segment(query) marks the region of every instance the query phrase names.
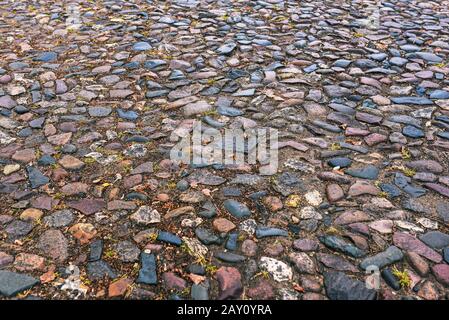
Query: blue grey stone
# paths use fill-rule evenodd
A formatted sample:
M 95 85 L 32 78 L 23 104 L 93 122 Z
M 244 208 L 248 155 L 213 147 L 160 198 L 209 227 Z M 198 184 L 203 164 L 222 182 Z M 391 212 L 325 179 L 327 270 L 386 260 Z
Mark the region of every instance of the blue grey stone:
M 207 245 L 212 244 L 220 244 L 222 243 L 222 239 L 221 239 L 211 231 L 207 229 L 200 227 L 198 227 L 195 231 L 195 233 L 198 238 L 202 243 Z
M 438 137 L 449 140 L 449 132 L 447 131 L 443 131 L 445 132 L 438 132 L 437 135 Z
M 149 60 L 145 61 L 144 66 L 145 68 L 150 69 L 155 69 L 166 65 L 168 63 L 164 60 L 156 59 L 152 60 Z
M 145 95 L 146 98 L 155 98 L 163 96 L 166 96 L 169 92 L 169 90 L 154 90 L 152 91 L 147 91 Z
M 437 250 L 440 250 L 448 246 L 449 246 L 449 234 L 443 233 L 439 231 L 430 231 L 426 233 L 419 237 L 420 240 L 430 247 Z
M 357 59 L 354 63 L 355 66 L 359 68 L 364 69 L 376 68 L 378 65 L 376 62 L 370 59 Z
M 401 286 L 398 280 L 395 275 L 394 275 L 390 269 L 385 269 L 381 271 L 381 273 L 382 277 L 388 285 L 396 291 L 401 289 Z
M 377 54 L 372 54 L 367 57 L 369 58 L 376 61 L 382 61 L 384 60 L 389 56 L 385 53 L 375 53 Z
M 407 52 L 415 52 L 420 50 L 421 48 L 419 46 L 408 44 L 400 46 L 400 50 L 401 49 Z
M 159 231 L 157 238 L 157 240 L 164 242 L 165 242 L 179 246 L 182 244 L 182 240 L 177 236 L 171 233 L 163 231 Z
M 38 165 L 45 166 L 47 166 L 52 165 L 56 163 L 56 160 L 52 157 L 50 155 L 44 154 L 38 161 Z
M 209 116 L 205 116 L 203 119 L 205 123 L 215 128 L 221 128 L 225 126 L 225 123 L 220 122 L 216 120 Z
M 193 300 L 209 300 L 209 292 L 208 294 L 209 288 L 209 281 L 207 280 L 199 284 L 193 284 L 191 288 L 191 296 Z
M 181 70 L 173 70 L 169 76 L 169 80 L 179 80 L 184 79 L 186 78 L 184 74 Z
M 403 135 L 412 138 L 423 138 L 425 135 L 423 131 L 423 130 L 411 125 L 408 125 L 404 127 L 402 131 Z
M 272 45 L 272 42 L 268 40 L 262 39 L 256 39 L 252 41 L 253 43 L 253 44 L 261 46 L 268 46 Z
M 134 111 L 130 110 L 126 111 L 121 109 L 117 109 L 117 113 L 119 117 L 127 120 L 134 121 L 138 118 L 138 114 Z
M 141 268 L 140 268 L 138 277 L 136 281 L 137 283 L 150 284 L 157 284 L 157 277 L 156 260 L 154 255 L 143 252 L 142 252 L 140 257 L 141 263 Z
M 32 188 L 37 188 L 50 182 L 49 178 L 43 175 L 38 169 L 31 166 L 27 166 L 26 169 L 28 174 L 28 178 Z
M 395 246 L 391 246 L 385 250 L 375 255 L 370 257 L 365 258 L 360 264 L 360 267 L 365 270 L 371 266 L 375 266 L 380 269 L 386 266 L 397 262 L 403 260 L 403 254 L 401 250 Z
M 125 197 L 126 200 L 137 200 L 146 201 L 148 200 L 148 196 L 144 194 L 137 192 L 132 192 L 125 195 Z
M 188 266 L 188 271 L 191 273 L 199 275 L 205 275 L 206 273 L 205 267 L 198 263 L 193 263 Z
M 344 59 L 340 59 L 336 61 L 333 64 L 334 67 L 346 68 L 347 67 L 351 64 L 352 61 Z
M 422 196 L 426 193 L 426 190 L 422 188 L 415 186 L 410 183 L 410 178 L 407 177 L 403 174 L 399 172 L 398 171 L 395 175 L 394 180 L 394 184 L 414 198 Z
M 352 160 L 348 158 L 342 157 L 335 157 L 337 158 L 332 158 L 328 160 L 328 162 L 329 166 L 336 167 L 344 168 L 350 166 L 352 162 Z
M 405 65 L 408 61 L 409 60 L 399 57 L 394 57 L 390 59 L 390 63 L 393 65 L 397 66 L 401 66 Z
M 379 169 L 376 167 L 372 165 L 368 165 L 368 166 L 362 168 L 354 169 L 346 169 L 345 173 L 358 178 L 368 179 L 373 180 L 377 179 L 379 173 Z
M 57 54 L 56 52 L 43 52 L 35 58 L 33 60 L 37 61 L 46 62 L 51 62 L 57 60 L 58 55 Z
M 435 90 L 431 92 L 429 97 L 431 98 L 429 99 L 449 99 L 449 91 L 443 90 Z
M 244 204 L 232 199 L 229 199 L 224 202 L 224 206 L 227 211 L 232 215 L 237 218 L 243 218 L 248 217 L 252 214 L 251 213 L 247 206 Z
M 225 244 L 226 249 L 234 251 L 237 250 L 237 247 L 238 233 L 230 233 L 227 240 L 226 245 Z
M 407 96 L 404 96 L 400 97 L 392 97 L 391 100 L 393 103 L 397 104 L 401 104 L 408 105 L 406 104 L 415 105 L 431 105 L 434 103 L 430 99 L 422 97 Z
M 219 47 L 216 52 L 219 54 L 227 55 L 231 53 L 237 46 L 236 43 L 232 42 L 228 43 L 227 43 Z
M 239 116 L 243 115 L 244 112 L 238 109 L 232 107 L 228 107 L 220 106 L 217 108 L 217 112 L 222 115 L 233 117 Z
M 360 258 L 366 255 L 366 253 L 351 243 L 347 241 L 340 237 L 331 235 L 326 235 L 324 236 L 320 236 L 319 239 L 321 242 L 329 248 L 335 250 L 339 251 L 347 255 L 349 255 L 355 258 Z
M 317 64 L 313 64 L 309 66 L 304 68 L 303 69 L 304 72 L 309 73 L 316 71 L 318 69 L 318 65 Z
M 176 186 L 178 190 L 182 191 L 186 191 L 189 187 L 190 185 L 187 180 L 183 179 L 179 181 L 178 182 Z
M 9 64 L 9 68 L 14 71 L 17 71 L 22 70 L 30 67 L 28 63 L 20 62 L 13 62 Z
M 391 184 L 387 183 L 383 183 L 379 185 L 382 191 L 387 193 L 390 198 L 394 198 L 399 196 L 401 195 L 401 191 L 395 186 Z
M 39 280 L 35 278 L 25 274 L 17 273 L 5 270 L 0 270 L 0 295 L 7 296 L 5 297 L 10 297 L 14 296 L 23 291 L 31 288 L 35 285 L 39 283 Z
M 214 255 L 216 258 L 225 262 L 232 263 L 239 263 L 245 261 L 245 257 L 244 256 L 229 252 L 217 252 L 219 253 L 215 253 Z
M 114 270 L 112 270 L 112 269 L 108 263 L 102 260 L 98 260 L 98 261 L 89 262 L 87 265 L 87 270 L 88 278 L 91 280 L 101 280 L 105 278 L 105 277 L 113 279 L 115 279 L 117 276 Z
M 103 249 L 103 240 L 99 239 L 93 241 L 90 245 L 89 260 L 87 261 L 91 262 L 100 260 L 102 255 Z
M 109 115 L 111 113 L 112 109 L 109 107 L 104 107 L 98 106 L 96 107 L 90 107 L 88 110 L 90 116 L 95 117 L 105 117 Z
M 444 59 L 440 57 L 433 53 L 427 52 L 417 52 L 412 54 L 415 55 L 420 58 L 425 60 L 428 62 L 437 63 L 441 63 L 443 60 Z
M 133 50 L 136 51 L 145 51 L 150 49 L 153 47 L 147 42 L 136 42 L 132 47 Z
M 45 117 L 41 117 L 36 119 L 35 119 L 29 122 L 29 124 L 31 128 L 40 129 L 42 128 L 45 121 Z
M 288 231 L 282 229 L 271 227 L 261 226 L 257 226 L 255 234 L 256 234 L 256 238 L 262 238 L 267 237 L 278 236 L 287 237 L 288 235 Z
M 326 291 L 326 293 L 330 300 L 375 300 L 377 296 L 376 290 L 367 288 L 365 283 L 363 282 L 348 276 L 342 272 L 329 271 L 324 273 L 324 284 Z

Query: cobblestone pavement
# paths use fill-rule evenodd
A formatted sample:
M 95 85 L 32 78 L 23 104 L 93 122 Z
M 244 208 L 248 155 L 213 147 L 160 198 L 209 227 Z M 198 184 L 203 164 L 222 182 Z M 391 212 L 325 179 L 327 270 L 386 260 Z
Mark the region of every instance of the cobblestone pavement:
M 5 299 L 304 299 L 448 299 L 449 278 L 449 1 L 392 0 L 388 1 L 339 0 L 327 1 L 280 0 L 68 1 L 0 1 L 0 298 Z M 176 163 L 169 155 L 174 145 L 193 130 L 194 120 L 201 120 L 204 128 L 231 129 L 272 128 L 278 130 L 278 171 L 273 175 L 264 174 L 265 163 L 232 165 Z

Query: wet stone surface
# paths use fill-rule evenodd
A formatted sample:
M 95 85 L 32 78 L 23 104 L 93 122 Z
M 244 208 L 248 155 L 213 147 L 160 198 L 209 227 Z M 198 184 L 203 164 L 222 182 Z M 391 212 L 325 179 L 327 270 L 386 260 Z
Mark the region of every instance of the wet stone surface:
M 319 0 L 215 1 L 197 0 L 157 1 L 77 1 L 79 17 L 69 16 L 66 1 L 22 1 L 0 1 L 0 299 L 35 297 L 49 299 L 233 299 L 448 299 L 449 277 L 449 1 L 327 1 Z M 170 159 L 170 150 L 184 137 L 192 133 L 194 120 L 202 121 L 203 131 L 223 133 L 225 129 L 253 129 L 270 128 L 278 130 L 278 165 L 271 173 L 268 158 L 238 166 L 219 163 L 178 163 Z M 379 268 L 381 290 L 368 289 L 364 284 L 372 267 Z M 367 24 L 377 3 L 379 11 L 379 24 Z M 410 276 L 409 287 L 399 280 L 398 274 Z M 214 139 L 203 136 L 200 144 L 207 145 Z M 256 146 L 246 142 L 245 153 Z

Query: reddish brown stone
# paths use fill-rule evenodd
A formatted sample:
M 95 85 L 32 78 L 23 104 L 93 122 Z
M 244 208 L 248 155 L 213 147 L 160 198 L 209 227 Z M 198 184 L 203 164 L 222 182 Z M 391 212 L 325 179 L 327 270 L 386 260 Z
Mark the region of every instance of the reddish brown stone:
M 78 159 L 74 157 L 69 155 L 65 155 L 59 162 L 63 168 L 67 169 L 68 170 L 78 170 L 84 167 L 84 162 L 83 162 Z
M 251 257 L 256 255 L 257 251 L 257 243 L 250 239 L 245 239 L 242 244 L 241 249 L 244 255 L 249 256 Z
M 426 280 L 417 293 L 419 297 L 420 297 L 426 300 L 438 300 L 440 295 L 440 293 L 438 287 L 432 282 L 428 280 Z
M 172 272 L 164 272 L 162 276 L 163 282 L 164 280 L 165 286 L 169 289 L 174 289 L 182 291 L 186 288 L 186 281 L 183 279 L 177 276 Z
M 52 178 L 55 182 L 59 182 L 59 181 L 63 180 L 68 177 L 69 173 L 65 170 L 62 168 L 58 168 L 54 169 L 52 174 Z
M 89 186 L 87 184 L 79 182 L 73 182 L 75 183 L 70 183 L 62 187 L 61 190 L 64 194 L 71 196 L 76 195 L 80 195 L 87 194 Z
M 364 140 L 368 146 L 373 146 L 382 142 L 384 142 L 388 140 L 388 137 L 384 135 L 376 133 L 372 133 L 364 138 Z
M 70 140 L 72 136 L 72 133 L 70 132 L 66 133 L 64 133 L 56 135 L 50 136 L 47 138 L 50 143 L 54 145 L 62 146 L 68 143 L 69 143 Z
M 132 280 L 128 278 L 123 278 L 121 279 L 116 281 L 110 284 L 108 289 L 108 293 L 109 297 L 120 297 L 126 294 L 132 283 Z
M 12 157 L 13 160 L 25 163 L 28 163 L 33 161 L 36 160 L 36 156 L 35 151 L 34 149 L 22 149 L 24 150 L 19 150 L 14 153 Z
M 14 263 L 14 266 L 16 270 L 23 271 L 27 271 L 44 270 L 45 268 L 45 260 L 43 257 L 33 254 L 23 253 L 21 253 L 16 256 Z
M 420 256 L 416 253 L 411 251 L 406 251 L 406 256 L 412 267 L 422 276 L 426 276 L 430 270 L 429 267 L 428 263 Z
M 281 200 L 277 197 L 269 196 L 264 199 L 264 203 L 268 208 L 270 211 L 274 212 L 278 211 L 283 208 L 283 205 Z
M 326 194 L 329 201 L 330 202 L 336 202 L 344 198 L 344 192 L 342 188 L 337 184 L 328 184 L 326 188 Z
M 342 213 L 335 219 L 334 223 L 338 225 L 344 225 L 357 222 L 363 222 L 371 220 L 370 216 L 364 212 L 359 210 L 350 210 Z
M 404 250 L 412 251 L 434 262 L 439 263 L 442 259 L 441 255 L 427 246 L 421 241 L 409 234 L 400 232 L 395 232 L 393 236 L 393 243 L 398 247 Z
M 234 223 L 233 223 L 227 219 L 223 218 L 218 218 L 213 221 L 213 225 L 214 227 L 217 231 L 226 233 L 232 230 L 236 227 Z
M 271 256 L 278 256 L 284 252 L 284 247 L 279 243 L 271 243 L 267 245 L 264 250 L 265 253 Z
M 38 209 L 47 210 L 51 210 L 54 203 L 54 202 L 58 202 L 52 199 L 54 198 L 47 196 L 41 196 L 31 199 L 31 206 Z
M 123 184 L 124 188 L 129 189 L 141 183 L 142 183 L 142 175 L 140 174 L 135 174 L 137 175 L 132 175 L 125 178 L 123 182 Z
M 56 260 L 59 262 L 63 262 L 67 259 L 68 255 L 68 244 L 67 240 L 64 236 L 61 231 L 57 230 L 47 230 L 40 236 L 38 241 L 37 248 L 46 256 Z
M 243 291 L 243 288 L 241 280 L 241 275 L 237 268 L 231 267 L 220 267 L 215 275 L 219 283 L 219 293 L 218 300 L 231 299 L 239 299 Z
M 270 283 L 266 280 L 262 279 L 263 280 L 259 280 L 255 286 L 249 288 L 247 292 L 248 297 L 249 297 L 256 300 L 269 300 L 274 298 L 274 293 L 273 288 Z
M 449 265 L 445 264 L 437 264 L 432 267 L 432 271 L 435 276 L 436 279 L 441 283 L 449 287 Z
M 43 213 L 41 210 L 33 208 L 28 208 L 21 213 L 20 218 L 21 219 L 27 221 L 34 221 L 38 220 L 42 217 Z
M 69 232 L 77 239 L 78 239 L 81 244 L 85 244 L 90 242 L 95 236 L 97 232 L 92 224 L 86 223 L 79 223 L 72 226 L 69 230 Z
M 5 252 L 1 252 L 0 250 L 0 269 L 7 266 L 14 261 L 14 257 L 10 255 Z
M 136 205 L 134 202 L 130 201 L 115 200 L 113 201 L 108 202 L 107 207 L 108 210 L 132 210 L 136 209 Z
M 67 204 L 68 207 L 75 209 L 81 212 L 86 215 L 90 215 L 100 211 L 106 207 L 106 202 L 101 199 L 83 199 L 81 200 L 69 202 Z

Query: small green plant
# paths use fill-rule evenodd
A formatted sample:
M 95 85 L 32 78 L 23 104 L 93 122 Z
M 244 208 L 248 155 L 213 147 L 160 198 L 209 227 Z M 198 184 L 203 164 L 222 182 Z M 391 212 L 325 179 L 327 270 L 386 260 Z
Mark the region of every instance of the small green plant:
M 402 168 L 402 170 L 404 174 L 405 175 L 409 177 L 413 177 L 416 173 L 416 170 L 408 168 Z
M 341 145 L 338 143 L 335 142 L 331 144 L 330 148 L 332 151 L 341 150 Z
M 398 278 L 399 284 L 400 284 L 402 288 L 410 288 L 411 286 L 411 279 L 407 271 L 406 270 L 402 271 L 400 271 L 395 265 L 392 269 L 393 274 Z
M 169 183 L 168 181 L 167 187 L 170 189 L 175 189 L 176 187 L 176 182 L 170 181 Z
M 190 247 L 183 242 L 180 247 L 181 251 L 186 253 L 192 256 L 194 255 L 194 253 L 190 248 Z
M 116 257 L 117 255 L 117 254 L 114 250 L 110 249 L 111 250 L 108 250 L 104 252 L 104 256 L 107 258 L 111 258 L 112 259 Z
M 408 148 L 404 147 L 401 150 L 402 159 L 407 160 L 411 159 L 411 154 Z
M 152 233 L 148 235 L 148 238 L 150 242 L 155 242 L 158 236 L 158 233 Z
M 184 288 L 181 292 L 181 295 L 184 296 L 189 296 L 190 292 L 190 288 L 188 287 Z
M 330 227 L 326 230 L 326 234 L 335 235 L 340 235 L 341 233 L 342 232 L 338 229 L 332 226 Z
M 268 271 L 264 270 L 263 270 L 260 272 L 255 274 L 253 277 L 254 278 L 260 277 L 260 276 L 266 279 L 269 279 L 269 275 Z
M 210 264 L 207 264 L 207 265 L 203 267 L 205 268 L 206 272 L 212 275 L 216 273 L 218 269 L 218 267 L 214 265 Z
M 379 197 L 386 198 L 388 197 L 388 193 L 384 191 L 381 191 L 378 195 Z
M 87 164 L 92 164 L 96 162 L 97 161 L 93 158 L 87 157 L 89 158 L 87 158 L 83 161 Z
M 239 242 L 243 242 L 246 238 L 246 235 L 242 233 L 242 234 L 239 235 L 237 239 Z
M 201 114 L 204 116 L 209 116 L 216 115 L 219 113 L 215 110 L 208 110 L 210 111 L 206 111 Z
M 214 265 L 209 262 L 205 257 L 201 255 L 197 255 L 197 258 L 196 263 L 200 264 L 205 270 L 208 273 L 212 275 L 216 273 L 218 269 L 217 266 Z

